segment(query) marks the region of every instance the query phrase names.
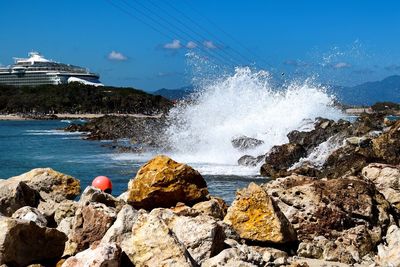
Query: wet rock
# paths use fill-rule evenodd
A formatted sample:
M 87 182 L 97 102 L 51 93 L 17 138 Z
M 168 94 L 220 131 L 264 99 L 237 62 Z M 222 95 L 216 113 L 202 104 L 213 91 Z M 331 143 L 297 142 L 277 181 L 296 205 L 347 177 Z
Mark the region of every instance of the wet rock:
M 323 249 L 323 259 L 328 260 L 335 260 L 332 255 L 339 254 L 334 247 L 352 250 L 351 255 L 341 256 L 336 260 L 350 263 L 359 262 L 362 256 L 372 252 L 374 247 L 382 241 L 382 235 L 386 230 L 390 222 L 389 213 L 389 204 L 377 190 L 373 184 L 356 177 L 351 177 L 327 180 L 301 176 L 293 175 L 285 178 L 281 178 L 264 185 L 264 189 L 270 194 L 296 230 L 300 241 L 313 243 L 314 248 L 303 248 L 305 255 L 318 257 L 320 248 L 332 244 L 332 250 L 328 254 L 324 254 L 327 250 Z M 327 240 L 327 244 L 317 245 L 320 236 Z
M 289 133 L 287 136 L 289 140 L 289 143 L 301 145 L 307 153 L 309 153 L 320 144 L 328 140 L 332 136 L 336 135 L 336 134 L 345 130 L 350 126 L 349 122 L 344 120 L 340 120 L 337 122 L 328 119 L 318 118 L 315 123 L 315 128 L 311 131 L 305 131 L 301 132 L 296 130 Z
M 8 183 L 14 183 L 23 182 L 33 189 L 38 191 L 44 200 L 50 199 L 56 202 L 60 202 L 66 199 L 73 199 L 80 194 L 80 182 L 73 177 L 56 171 L 50 168 L 37 168 L 18 176 L 12 177 L 7 180 Z M 2 184 L 0 182 L 0 187 Z
M 78 208 L 76 212 L 74 217 L 72 230 L 69 236 L 69 239 L 65 249 L 64 255 L 73 255 L 88 248 L 93 242 L 97 241 L 102 239 L 104 235 L 111 226 L 115 220 L 117 216 L 115 209 L 108 207 L 104 204 L 100 203 L 92 203 L 90 202 L 85 205 Z
M 236 198 L 229 209 L 225 218 L 224 217 L 224 222 L 231 225 L 237 231 L 241 238 L 253 241 L 275 243 L 280 244 L 293 242 L 297 240 L 296 234 L 291 224 L 269 196 L 261 187 L 253 183 L 251 183 L 248 187 L 237 192 Z
M 363 168 L 362 173 L 363 177 L 371 181 L 375 184 L 377 188 L 385 197 L 388 201 L 396 210 L 397 214 L 400 214 L 400 168 L 397 166 L 382 164 L 373 163 Z
M 368 147 L 370 144 L 371 140 L 372 139 L 365 136 L 360 137 L 352 136 L 354 137 L 350 137 L 346 138 L 346 142 L 349 144 L 356 146 L 364 147 Z
M 206 215 L 199 215 L 195 217 L 178 216 L 171 211 L 166 209 L 155 209 L 149 214 L 158 216 L 163 219 L 169 229 L 175 234 L 177 238 L 185 247 L 194 261 L 200 264 L 211 257 L 222 251 L 224 244 L 223 245 L 224 236 L 223 229 L 214 218 Z
M 306 157 L 306 151 L 302 146 L 298 144 L 289 143 L 279 146 L 274 146 L 266 156 L 265 159 L 265 163 L 261 167 L 260 171 L 262 176 L 266 176 L 274 178 L 285 176 L 291 173 L 287 171 L 293 164 L 299 161 L 301 157 Z
M 100 244 L 96 246 L 93 246 L 88 249 L 81 252 L 72 257 L 69 258 L 60 266 L 65 267 L 74 267 L 78 266 L 93 267 L 101 267 L 105 266 L 110 267 L 120 267 L 121 250 L 117 244 L 113 243 L 108 244 Z
M 202 213 L 208 215 L 217 219 L 221 220 L 225 217 L 228 207 L 223 199 L 215 197 L 212 197 L 210 200 L 198 203 L 193 206 L 193 209 Z
M 264 144 L 264 141 L 249 137 L 243 135 L 243 136 L 236 137 L 231 140 L 232 146 L 235 148 L 243 151 L 244 150 L 252 149 L 261 145 Z
M 389 130 L 378 137 L 372 140 L 372 147 L 376 157 L 380 159 L 380 161 L 389 164 L 400 164 L 400 121 L 398 121 L 394 124 L 393 124 Z
M 238 165 L 245 166 L 252 166 L 254 167 L 260 164 L 264 160 L 265 156 L 263 155 L 256 157 L 255 157 L 248 155 L 244 155 L 238 159 Z
M 41 227 L 32 222 L 15 219 L 0 217 L 0 264 L 5 264 L 11 266 L 26 266 L 35 262 L 45 262 L 49 263 L 54 262 L 61 257 L 64 249 L 65 242 L 67 239 L 65 235 L 57 230 L 51 228 Z
M 208 193 L 206 182 L 198 172 L 189 166 L 184 164 L 178 163 L 167 157 L 162 155 L 154 158 L 144 165 L 138 172 L 135 178 L 129 182 L 128 189 L 129 193 L 128 202 L 136 208 L 144 208 L 149 210 L 158 207 L 170 207 L 175 206 L 179 201 L 190 205 L 207 199 Z
M 11 216 L 15 211 L 25 206 L 38 207 L 40 197 L 38 192 L 30 187 L 24 182 L 13 182 L 6 180 L 0 183 L 0 213 L 1 213 L 7 216 Z
M 41 214 L 39 210 L 35 208 L 27 206 L 26 206 L 19 209 L 15 212 L 13 213 L 12 218 L 19 219 L 27 221 L 31 221 L 37 224 L 38 226 L 45 227 L 47 226 L 47 220 L 43 214 Z
M 132 228 L 132 236 L 130 253 L 127 255 L 131 261 L 136 266 L 196 266 L 192 262 L 188 252 L 183 245 L 171 231 L 166 224 L 160 217 L 153 214 L 141 214 Z
M 395 225 L 391 225 L 393 226 L 390 226 L 387 232 L 386 239 L 386 244 L 380 244 L 378 247 L 378 252 L 377 263 L 381 266 L 400 266 L 400 228 Z

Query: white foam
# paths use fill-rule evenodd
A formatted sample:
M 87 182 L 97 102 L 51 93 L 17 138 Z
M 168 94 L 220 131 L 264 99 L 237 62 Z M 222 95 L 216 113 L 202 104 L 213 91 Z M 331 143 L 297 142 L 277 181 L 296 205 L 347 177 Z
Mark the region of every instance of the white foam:
M 198 166 L 198 168 L 206 173 L 235 174 L 251 173 L 255 174 L 259 172 L 258 167 L 250 168 L 237 166 L 237 161 L 244 153 L 232 147 L 231 140 L 233 136 L 244 135 L 262 140 L 264 144 L 245 154 L 256 156 L 265 154 L 272 146 L 282 144 L 288 141 L 286 134 L 295 129 L 312 130 L 311 122 L 317 117 L 323 117 L 331 119 L 338 119 L 343 116 L 339 110 L 333 107 L 333 97 L 327 94 L 323 88 L 315 85 L 310 80 L 302 82 L 294 82 L 283 88 L 275 88 L 271 86 L 269 72 L 261 71 L 253 71 L 248 68 L 237 68 L 233 75 L 216 79 L 205 84 L 201 83 L 200 89 L 193 100 L 175 107 L 171 110 L 168 116 L 170 124 L 166 131 L 169 144 L 173 149 L 169 155 L 176 160 Z
M 25 133 L 26 131 L 25 135 L 82 135 L 86 133 L 84 132 L 66 132 L 62 130 L 26 130 Z

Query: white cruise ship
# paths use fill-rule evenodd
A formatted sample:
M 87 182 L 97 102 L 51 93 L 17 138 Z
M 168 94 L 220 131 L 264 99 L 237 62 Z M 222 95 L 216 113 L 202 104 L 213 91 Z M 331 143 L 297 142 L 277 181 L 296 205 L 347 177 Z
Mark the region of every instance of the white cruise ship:
M 103 86 L 103 85 L 99 80 L 99 75 L 88 71 L 87 69 L 77 66 L 55 62 L 47 59 L 42 56 L 37 52 L 29 52 L 29 58 L 14 58 L 16 64 L 6 67 L 0 67 L 0 85 L 25 86 L 34 86 L 47 84 L 51 84 L 55 85 L 60 84 L 65 84 L 73 82 L 77 82 L 88 85 Z

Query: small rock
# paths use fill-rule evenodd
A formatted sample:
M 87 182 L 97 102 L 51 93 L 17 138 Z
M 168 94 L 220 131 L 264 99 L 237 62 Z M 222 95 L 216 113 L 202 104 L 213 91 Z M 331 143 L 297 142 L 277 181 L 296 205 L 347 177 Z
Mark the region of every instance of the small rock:
M 291 224 L 277 206 L 273 202 L 273 201 L 261 187 L 253 183 L 251 183 L 248 187 L 237 192 L 236 198 L 229 209 L 225 218 L 224 217 L 224 222 L 231 225 L 239 234 L 241 238 L 247 239 L 253 241 L 268 242 L 280 244 L 293 242 L 297 240 L 296 233 Z
M 88 249 L 81 252 L 72 257 L 69 258 L 60 266 L 65 267 L 74 267 L 78 266 L 93 267 L 101 267 L 105 266 L 110 267 L 120 267 L 121 250 L 117 244 L 113 243 L 108 244 L 100 244 L 97 246 L 93 246 Z
M 106 193 L 99 189 L 92 186 L 87 186 L 89 187 L 86 187 L 81 196 L 79 201 L 82 205 L 88 202 L 95 202 L 102 203 L 109 207 L 116 208 L 117 208 L 118 211 L 122 206 L 123 202 L 114 197 L 110 194 Z
M 228 207 L 223 199 L 215 197 L 212 197 L 210 200 L 198 203 L 193 206 L 193 209 L 198 211 L 202 213 L 213 217 L 217 219 L 223 220 L 226 214 L 227 210 Z
M 54 214 L 54 219 L 57 224 L 57 225 L 65 218 L 74 216 L 76 211 L 78 207 L 78 203 L 70 200 L 66 200 L 58 204 Z
M 43 214 L 41 214 L 39 210 L 35 208 L 27 206 L 26 206 L 17 210 L 12 216 L 12 218 L 24 220 L 28 221 L 32 221 L 38 225 L 38 226 L 45 227 L 47 226 L 47 220 Z
M 380 266 L 400 266 L 400 228 L 395 225 L 391 225 L 393 226 L 390 226 L 387 232 L 386 239 L 386 245 L 382 244 L 381 243 L 378 247 L 378 254 L 377 261 Z
M 255 157 L 248 155 L 244 155 L 238 159 L 238 165 L 245 166 L 250 166 L 254 167 L 258 165 L 264 160 L 265 156 L 263 155 L 256 157 Z
M 128 189 L 129 193 L 128 202 L 136 208 L 143 208 L 149 210 L 158 207 L 174 207 L 179 201 L 190 205 L 207 199 L 208 193 L 207 186 L 205 181 L 199 172 L 187 165 L 176 162 L 165 156 L 157 156 L 141 167 L 134 179 L 129 182 Z
M 252 149 L 261 145 L 264 144 L 264 141 L 249 137 L 243 135 L 232 139 L 231 142 L 233 147 L 243 151 L 244 150 Z
M 67 236 L 69 236 L 72 231 L 72 230 L 74 223 L 74 217 L 68 217 L 64 218 L 59 222 L 57 227 L 56 229 L 63 233 Z

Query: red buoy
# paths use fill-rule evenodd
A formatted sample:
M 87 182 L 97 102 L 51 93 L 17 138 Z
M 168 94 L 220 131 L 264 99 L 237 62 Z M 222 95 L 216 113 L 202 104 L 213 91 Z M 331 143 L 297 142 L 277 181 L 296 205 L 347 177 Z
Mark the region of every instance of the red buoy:
M 108 177 L 104 176 L 97 176 L 92 182 L 92 186 L 93 186 L 107 193 L 111 193 L 112 191 L 112 183 L 110 179 Z

